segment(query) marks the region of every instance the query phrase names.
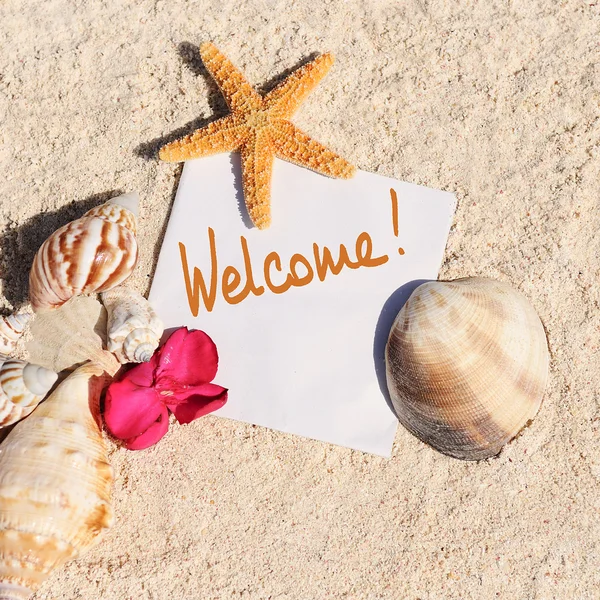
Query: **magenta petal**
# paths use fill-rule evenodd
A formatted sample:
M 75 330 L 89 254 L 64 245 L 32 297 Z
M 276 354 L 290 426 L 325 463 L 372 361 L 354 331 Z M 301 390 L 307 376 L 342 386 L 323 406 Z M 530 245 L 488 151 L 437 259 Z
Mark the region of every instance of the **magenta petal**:
M 158 353 L 155 352 L 150 361 L 145 363 L 140 363 L 127 371 L 125 373 L 121 378 L 122 381 L 126 379 L 140 387 L 151 387 L 154 382 L 154 372 L 158 364 Z
M 156 392 L 153 388 L 139 387 L 126 378 L 121 381 L 111 383 L 106 392 L 104 418 L 107 428 L 112 435 L 118 439 L 125 440 L 136 437 L 145 432 L 158 418 L 164 409 L 163 405 L 160 401 Z
M 142 434 L 134 438 L 125 441 L 124 445 L 131 450 L 143 450 L 157 443 L 167 432 L 169 424 L 169 417 L 167 409 L 163 406 L 163 410 L 157 420 Z
M 194 388 L 194 393 L 182 401 L 176 404 L 168 405 L 168 408 L 172 411 L 179 423 L 183 424 L 187 423 L 221 408 L 227 401 L 227 389 L 217 385 L 208 383 Z
M 205 333 L 199 330 L 188 331 L 187 328 L 179 328 L 168 339 L 160 351 L 159 360 L 159 365 L 155 372 L 157 387 L 163 389 L 170 389 L 172 381 L 177 381 L 180 386 L 198 385 L 212 381 L 217 372 L 218 364 L 218 355 L 216 346 L 210 337 Z

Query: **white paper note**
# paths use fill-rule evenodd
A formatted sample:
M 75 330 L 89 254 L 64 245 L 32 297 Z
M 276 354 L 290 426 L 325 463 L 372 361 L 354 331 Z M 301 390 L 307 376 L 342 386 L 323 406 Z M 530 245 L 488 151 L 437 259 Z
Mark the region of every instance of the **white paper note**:
M 251 227 L 243 202 L 239 156 L 223 154 L 185 163 L 149 298 L 168 328 L 182 326 L 204 330 L 216 343 L 221 361 L 215 382 L 230 389 L 228 403 L 215 414 L 384 456 L 390 455 L 397 422 L 388 404 L 383 359 L 384 346 L 393 318 L 419 280 L 437 278 L 456 202 L 451 194 L 360 171 L 350 180 L 334 180 L 280 160 L 275 162 L 271 195 L 272 225 L 264 231 Z M 194 286 L 194 269 L 199 270 L 206 288 L 205 298 Z M 337 275 L 327 267 L 327 247 L 334 266 L 339 263 Z M 289 276 L 291 259 L 295 276 Z M 189 290 L 183 273 L 189 273 Z M 237 288 L 234 268 L 240 275 Z M 252 284 L 247 284 L 250 265 Z

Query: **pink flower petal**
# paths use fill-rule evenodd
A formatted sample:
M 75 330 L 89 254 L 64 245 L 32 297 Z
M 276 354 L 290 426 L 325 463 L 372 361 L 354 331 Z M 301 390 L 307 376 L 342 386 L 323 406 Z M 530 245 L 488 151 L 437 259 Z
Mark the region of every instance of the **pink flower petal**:
M 169 416 L 166 408 L 162 406 L 163 410 L 157 420 L 142 434 L 134 438 L 125 441 L 124 445 L 131 450 L 143 450 L 157 443 L 167 432 L 169 424 Z
M 211 383 L 207 383 L 199 386 L 194 386 L 194 393 L 181 402 L 167 405 L 175 416 L 179 423 L 183 424 L 188 423 L 198 418 L 221 408 L 227 401 L 227 389 Z
M 160 351 L 158 359 L 159 365 L 155 372 L 156 384 L 157 388 L 167 390 L 173 387 L 173 382 L 178 382 L 179 386 L 198 385 L 212 381 L 217 372 L 218 364 L 218 354 L 215 344 L 207 334 L 199 330 L 188 331 L 184 326 L 176 330 L 168 339 Z
M 124 380 L 111 383 L 106 392 L 104 419 L 108 430 L 115 437 L 122 440 L 137 437 L 146 431 L 158 418 L 164 408 L 155 389 L 137 386 L 125 376 Z
M 154 383 L 154 372 L 158 365 L 159 358 L 158 356 L 158 352 L 155 352 L 150 361 L 145 363 L 140 363 L 131 368 L 120 377 L 121 380 L 127 379 L 132 383 L 140 387 L 151 387 Z

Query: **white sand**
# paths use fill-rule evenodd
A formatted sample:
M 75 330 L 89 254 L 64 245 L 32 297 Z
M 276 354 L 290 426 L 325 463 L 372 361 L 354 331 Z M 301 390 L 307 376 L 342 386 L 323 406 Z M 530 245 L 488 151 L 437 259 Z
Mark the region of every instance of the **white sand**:
M 510 282 L 532 301 L 547 328 L 552 356 L 550 385 L 543 407 L 533 425 L 497 458 L 477 465 L 441 456 L 399 428 L 391 461 L 214 417 L 172 429 L 158 446 L 140 454 L 114 448 L 116 525 L 96 550 L 52 575 L 35 599 L 135 600 L 276 599 L 592 599 L 600 595 L 600 453 L 599 448 L 600 224 L 600 7 L 590 0 L 387 1 L 371 0 L 169 2 L 152 0 L 98 2 L 5 0 L 0 5 L 0 187 L 3 308 L 23 303 L 29 261 L 50 231 L 119 191 L 141 191 L 141 263 L 132 280 L 138 290 L 147 291 L 181 167 L 140 156 L 190 122 L 225 114 L 225 103 L 200 69 L 192 46 L 211 39 L 260 87 L 314 52 L 333 50 L 338 63 L 295 117 L 295 122 L 363 168 L 456 193 L 460 203 L 440 277 L 486 275 Z

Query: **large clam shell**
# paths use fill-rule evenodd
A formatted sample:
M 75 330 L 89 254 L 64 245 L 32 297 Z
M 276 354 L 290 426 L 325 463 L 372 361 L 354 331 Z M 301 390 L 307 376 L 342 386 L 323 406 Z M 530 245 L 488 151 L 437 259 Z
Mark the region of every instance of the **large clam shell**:
M 541 404 L 548 376 L 549 356 L 545 332 L 539 317 L 526 299 L 505 283 L 483 278 L 467 278 L 448 282 L 428 282 L 415 289 L 393 324 L 386 348 L 386 376 L 391 399 L 400 422 L 413 434 L 442 453 L 464 460 L 478 460 L 494 456 L 534 418 Z

